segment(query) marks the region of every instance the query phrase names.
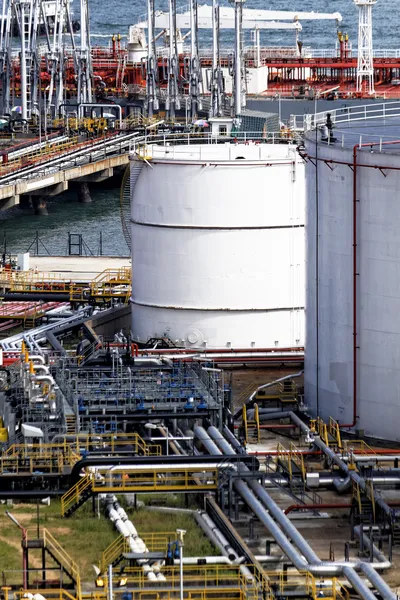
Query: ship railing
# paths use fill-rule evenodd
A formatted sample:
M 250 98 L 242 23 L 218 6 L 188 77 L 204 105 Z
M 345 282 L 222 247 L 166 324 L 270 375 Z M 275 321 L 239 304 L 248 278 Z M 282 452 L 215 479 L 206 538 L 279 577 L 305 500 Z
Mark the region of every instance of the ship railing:
M 393 101 L 376 104 L 356 105 L 342 107 L 335 110 L 329 110 L 302 115 L 292 115 L 290 118 L 290 127 L 297 131 L 301 130 L 308 131 L 326 123 L 328 114 L 330 115 L 332 122 L 336 127 L 348 123 L 352 123 L 356 121 L 383 119 L 400 116 L 400 101 Z

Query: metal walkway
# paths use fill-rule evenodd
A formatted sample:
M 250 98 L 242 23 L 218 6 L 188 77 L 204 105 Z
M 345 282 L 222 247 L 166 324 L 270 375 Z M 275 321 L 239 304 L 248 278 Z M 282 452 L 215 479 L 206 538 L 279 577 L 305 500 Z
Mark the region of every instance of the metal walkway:
M 162 465 L 153 468 L 145 467 L 141 468 L 137 467 L 101 470 L 100 468 L 95 474 L 91 473 L 84 476 L 67 492 L 61 497 L 61 513 L 64 518 L 72 514 L 93 495 L 108 493 L 116 494 L 125 493 L 149 493 L 160 492 L 164 493 L 175 492 L 206 492 L 216 490 L 218 486 L 218 468 L 206 465 L 199 467 L 170 467 Z

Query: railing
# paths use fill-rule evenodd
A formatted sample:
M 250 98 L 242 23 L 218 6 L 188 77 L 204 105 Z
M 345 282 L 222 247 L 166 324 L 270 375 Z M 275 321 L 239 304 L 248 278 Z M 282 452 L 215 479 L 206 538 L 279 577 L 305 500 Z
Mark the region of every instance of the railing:
M 7 287 L 11 292 L 52 293 L 61 293 L 68 294 L 70 301 L 83 301 L 88 300 L 89 296 L 96 298 L 102 297 L 107 298 L 113 297 L 122 299 L 126 302 L 126 298 L 130 296 L 131 290 L 131 272 L 129 268 L 124 268 L 113 270 L 108 269 L 101 273 L 92 280 L 84 283 L 71 281 L 64 278 L 64 275 L 56 272 L 42 272 L 36 273 L 32 271 L 10 271 L 3 268 L 0 271 L 0 285 Z M 36 315 L 28 313 L 34 309 L 30 308 L 25 317 L 33 318 Z M 40 308 L 37 308 L 38 314 L 40 317 Z M 22 314 L 21 318 L 25 318 Z
M 120 535 L 103 551 L 100 563 L 100 572 L 105 573 L 109 564 L 113 564 L 121 555 L 130 551 L 130 547 L 127 538 L 122 535 Z M 154 532 L 141 534 L 141 538 L 150 552 L 166 552 L 169 541 L 176 539 L 176 531 L 174 532 Z
M 378 104 L 374 103 L 365 105 L 354 105 L 338 108 L 338 109 L 301 115 L 292 115 L 290 119 L 290 126 L 295 130 L 302 130 L 309 131 L 319 125 L 324 125 L 327 119 L 327 115 L 330 114 L 332 122 L 335 126 L 362 121 L 374 119 L 383 119 L 400 116 L 400 101 L 394 101 Z
M 213 145 L 217 144 L 230 142 L 234 148 L 235 140 L 241 143 L 256 142 L 260 142 L 260 150 L 263 143 L 288 143 L 296 141 L 298 137 L 297 133 L 289 130 L 284 130 L 277 132 L 233 132 L 229 135 L 215 135 L 210 132 L 164 133 L 155 133 L 149 132 L 143 136 L 139 136 L 133 139 L 130 145 L 130 153 L 140 158 L 150 158 L 153 152 L 149 150 L 153 145 L 157 150 L 157 143 L 165 146 L 169 145 L 170 154 L 169 158 L 176 158 L 173 155 L 175 143 L 178 147 L 194 145 L 199 147 L 195 149 L 201 159 L 201 146 Z M 268 159 L 268 162 L 276 162 Z M 235 164 L 239 164 L 237 160 Z
M 334 419 L 331 417 L 329 417 L 328 431 L 331 437 L 333 437 L 336 442 L 338 449 L 342 449 L 342 443 L 339 423 Z
M 18 600 L 22 600 L 30 597 L 36 594 L 41 595 L 47 599 L 45 600 L 81 600 L 77 593 L 76 596 L 64 589 L 49 588 L 43 589 L 30 588 L 19 590 L 14 592 L 14 597 Z
M 197 594 L 196 588 L 210 592 L 213 588 L 220 593 L 218 598 L 230 597 L 235 590 L 241 590 L 246 596 L 256 590 L 261 594 L 265 590 L 267 600 L 271 597 L 269 583 L 267 578 L 257 572 L 248 578 L 243 575 L 239 565 L 217 565 L 184 565 L 183 569 L 184 585 L 185 589 L 192 589 Z M 133 567 L 125 567 L 124 574 L 128 579 L 128 584 L 131 589 L 142 590 L 148 586 L 148 581 L 146 575 L 141 568 Z M 180 587 L 180 570 L 178 565 L 163 568 L 163 573 L 166 577 L 167 581 L 165 588 L 173 592 L 179 591 Z M 254 567 L 250 564 L 249 568 L 253 573 Z M 160 586 L 159 591 L 164 593 L 164 589 Z
M 288 449 L 279 442 L 278 441 L 277 448 L 277 456 L 278 460 L 283 467 L 288 473 L 290 480 L 298 473 L 293 473 L 293 465 L 297 466 L 298 472 L 303 482 L 306 478 L 306 471 L 303 454 L 300 449 L 298 449 L 291 441 Z
M 105 449 L 114 453 L 122 450 L 130 449 L 132 453 L 147 456 L 159 456 L 163 453 L 160 445 L 152 444 L 147 444 L 138 433 L 115 433 L 93 434 L 84 434 L 82 433 L 73 438 L 68 435 L 68 445 L 73 448 L 78 455 L 84 452 L 89 452 L 95 449 Z
M 119 269 L 108 269 L 99 274 L 90 284 L 90 294 L 93 298 L 104 297 L 110 298 L 111 297 L 124 298 L 126 303 L 129 298 L 131 293 L 131 268 L 123 267 Z
M 315 433 L 320 436 L 321 440 L 328 446 L 329 446 L 329 440 L 328 427 L 320 417 L 318 415 L 317 419 L 314 419 L 310 420 L 310 428 L 311 432 Z
M 33 444 L 29 445 L 21 444 L 13 444 L 5 450 L 0 458 L 0 473 L 32 473 L 36 471 L 41 471 L 53 473 L 62 473 L 65 467 L 71 467 L 81 458 L 79 454 L 75 453 L 71 447 L 65 444 Z
M 203 468 L 169 468 L 161 465 L 153 469 L 125 469 L 118 473 L 114 472 L 110 474 L 106 473 L 104 479 L 91 479 L 92 491 L 96 493 L 105 493 L 110 492 L 119 493 L 130 492 L 134 493 L 147 492 L 210 491 L 218 488 L 219 469 L 206 466 Z M 84 490 L 88 485 L 83 485 Z
M 129 139 L 138 134 L 131 132 L 121 135 L 119 131 L 114 133 L 109 133 L 99 138 L 82 142 L 69 149 L 65 152 L 60 152 L 58 156 L 49 157 L 47 155 L 37 159 L 33 164 L 28 165 L 21 174 L 22 167 L 20 166 L 11 169 L 10 172 L 3 176 L 1 184 L 3 186 L 13 185 L 16 178 L 25 180 L 43 177 L 50 172 L 56 172 L 90 163 L 99 161 L 111 156 L 117 156 L 126 153 L 129 146 Z
M 74 148 L 75 148 L 78 143 L 78 137 L 73 137 L 66 141 L 65 141 L 56 145 L 52 144 L 47 146 L 41 147 L 31 152 L 24 153 L 23 155 L 10 160 L 5 164 L 3 160 L 3 166 L 0 166 L 0 176 L 6 175 L 17 168 L 21 168 L 41 160 L 44 158 L 49 159 L 56 155 L 61 154 Z
M 58 560 L 62 567 L 68 572 L 75 582 L 77 599 L 79 599 L 81 595 L 81 581 L 79 568 L 77 564 L 69 555 L 53 536 L 52 536 L 48 530 L 44 528 L 43 531 L 44 546 L 49 549 L 56 560 Z
M 290 442 L 290 449 L 289 447 L 291 461 L 297 466 L 303 482 L 306 480 L 306 469 L 304 461 L 304 456 L 300 449 L 297 448 L 293 442 Z
M 250 439 L 250 434 L 253 432 L 256 443 L 260 443 L 260 427 L 259 412 L 259 408 L 257 404 L 254 405 L 254 419 L 250 420 L 248 419 L 247 410 L 247 405 L 243 403 L 242 416 L 242 424 L 244 431 L 246 445 Z
M 91 475 L 86 475 L 79 480 L 76 484 L 61 497 L 61 512 L 62 516 L 65 516 L 66 512 L 71 508 L 77 503 L 78 503 L 82 493 L 89 489 L 92 485 L 93 481 Z

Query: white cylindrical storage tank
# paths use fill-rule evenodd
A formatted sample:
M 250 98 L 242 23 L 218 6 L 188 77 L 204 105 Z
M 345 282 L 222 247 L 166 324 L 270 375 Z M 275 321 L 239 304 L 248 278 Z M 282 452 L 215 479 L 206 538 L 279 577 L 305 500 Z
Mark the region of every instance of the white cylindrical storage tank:
M 383 122 L 376 121 L 369 137 L 365 133 L 365 123 L 352 125 L 342 131 L 335 131 L 338 142 L 329 145 L 315 139 L 315 132 L 309 132 L 306 141 L 306 153 L 309 157 L 306 168 L 307 199 L 306 208 L 306 262 L 307 268 L 305 378 L 305 400 L 314 416 L 319 414 L 326 422 L 331 416 L 354 432 L 390 440 L 400 440 L 398 421 L 400 397 L 400 287 L 399 283 L 400 261 L 400 171 L 387 168 L 400 169 L 400 146 L 379 146 L 379 135 L 389 134 L 390 130 L 385 131 Z M 359 147 L 360 133 L 368 145 Z
M 132 332 L 139 340 L 166 336 L 180 345 L 196 348 L 213 347 L 294 347 L 303 345 L 304 282 L 304 165 L 293 144 L 215 143 L 203 145 L 147 146 L 146 162 L 132 156 L 131 184 L 132 286 Z

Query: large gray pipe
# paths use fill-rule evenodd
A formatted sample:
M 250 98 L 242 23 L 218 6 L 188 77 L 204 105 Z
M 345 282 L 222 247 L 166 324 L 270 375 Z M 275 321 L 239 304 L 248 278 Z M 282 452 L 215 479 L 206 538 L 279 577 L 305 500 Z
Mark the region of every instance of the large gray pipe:
M 361 570 L 381 596 L 385 600 L 398 600 L 398 596 L 391 589 L 388 585 L 376 571 L 370 563 L 361 563 Z
M 361 570 L 377 590 L 384 600 L 397 600 L 397 596 L 392 591 L 388 585 L 376 572 L 371 563 L 361 563 Z M 359 539 L 363 538 L 363 544 L 378 562 L 382 564 L 386 564 L 389 562 L 380 550 L 375 545 L 371 543 L 369 536 L 365 534 L 361 526 L 354 527 L 355 534 Z
M 294 541 L 296 546 L 310 563 L 319 563 L 320 559 L 303 537 L 299 533 L 295 526 L 274 501 L 259 482 L 250 478 L 247 482 L 248 485 L 267 508 L 276 521 L 280 524 L 290 538 Z M 233 449 L 230 445 L 224 438 L 217 428 L 212 426 L 208 430 L 209 435 L 225 455 L 230 455 L 235 454 Z M 239 464 L 239 470 L 246 472 L 249 468 L 242 469 Z
M 354 569 L 349 566 L 345 566 L 343 569 L 343 574 L 348 580 L 352 585 L 359 595 L 365 600 L 376 600 L 375 594 L 368 588 L 364 582 L 360 577 L 355 571 Z
M 235 560 L 239 558 L 238 554 L 235 551 L 231 546 L 226 538 L 218 528 L 206 512 L 201 512 L 199 515 L 212 532 L 217 539 L 219 543 L 219 547 L 222 547 L 231 561 Z
M 249 507 L 270 532 L 282 550 L 298 570 L 306 570 L 314 575 L 321 576 L 336 576 L 344 573 L 348 579 L 364 600 L 372 600 L 376 598 L 354 570 L 356 569 L 360 571 L 363 563 L 332 563 L 320 561 L 318 557 L 314 564 L 308 564 L 306 560 L 299 554 L 279 527 L 266 511 L 262 504 L 258 501 L 243 480 L 238 479 L 234 481 L 234 487 Z M 223 438 L 218 430 L 214 426 L 207 431 L 218 441 L 220 447 L 224 447 L 226 452 L 230 454 L 234 454 L 234 450 Z M 216 449 L 214 442 L 206 439 L 207 434 L 202 427 L 200 433 L 204 447 L 209 446 L 214 453 Z M 294 534 L 292 538 L 298 548 L 302 540 L 307 548 L 316 556 L 295 527 Z M 379 576 L 375 574 L 373 585 L 380 585 L 380 582 L 384 583 Z M 391 565 L 386 560 L 385 563 L 379 563 L 380 568 L 386 568 Z M 388 600 L 394 600 L 394 596 L 388 596 Z M 273 505 L 280 510 L 275 503 L 271 500 Z
M 226 425 L 224 425 L 223 428 L 223 433 L 225 437 L 229 442 L 235 450 L 237 454 L 245 454 L 245 450 L 239 441 Z
M 202 514 L 199 512 L 195 512 L 193 516 L 197 524 L 208 538 L 215 548 L 221 552 L 225 557 L 229 559 L 228 554 L 223 545 L 217 538 L 213 531 L 207 524 L 202 517 Z

